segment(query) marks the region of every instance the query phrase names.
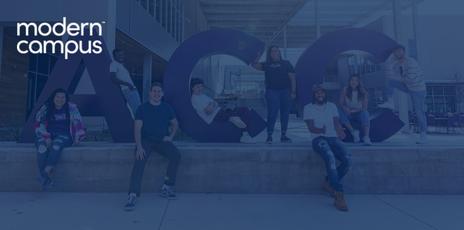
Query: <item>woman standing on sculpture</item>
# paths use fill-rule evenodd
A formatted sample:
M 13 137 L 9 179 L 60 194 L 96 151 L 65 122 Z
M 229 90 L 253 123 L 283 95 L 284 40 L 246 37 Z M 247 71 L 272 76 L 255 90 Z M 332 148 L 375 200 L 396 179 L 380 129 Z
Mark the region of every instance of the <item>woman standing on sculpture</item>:
M 77 107 L 75 104 L 69 102 L 69 97 L 65 89 L 57 89 L 52 94 L 44 105 L 39 110 L 37 113 L 34 125 L 36 137 L 37 159 L 39 174 L 39 178 L 42 188 L 45 189 L 52 185 L 52 176 L 59 160 L 63 149 L 74 144 L 78 144 L 83 138 L 85 134 L 81 116 Z
M 282 59 L 279 47 L 275 46 L 270 46 L 267 51 L 266 57 L 266 61 L 260 63 L 256 61 L 252 65 L 255 69 L 260 70 L 265 72 L 266 97 L 267 111 L 267 128 L 268 136 L 266 142 L 269 144 L 273 142 L 272 136 L 279 111 L 280 111 L 281 131 L 281 142 L 286 143 L 291 142 L 291 139 L 287 137 L 286 132 L 287 132 L 289 117 L 291 102 L 291 100 L 296 98 L 296 84 L 294 68 L 290 62 Z

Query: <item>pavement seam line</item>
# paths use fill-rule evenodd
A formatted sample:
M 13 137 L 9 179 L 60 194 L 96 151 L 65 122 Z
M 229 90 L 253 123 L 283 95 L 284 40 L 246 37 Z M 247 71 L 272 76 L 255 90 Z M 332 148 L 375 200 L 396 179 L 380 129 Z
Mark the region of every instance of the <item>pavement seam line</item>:
M 162 215 L 161 218 L 158 228 L 158 230 L 161 230 L 164 222 L 165 217 L 167 213 L 168 207 L 169 209 L 170 199 L 169 201 L 168 199 L 166 204 Z
M 424 221 L 412 214 L 400 208 L 395 206 L 389 202 L 376 195 L 375 197 L 379 200 L 385 204 L 398 211 L 404 214 L 420 223 L 421 223 L 427 226 L 432 229 L 436 230 L 440 230 L 439 229 L 431 224 L 428 223 Z

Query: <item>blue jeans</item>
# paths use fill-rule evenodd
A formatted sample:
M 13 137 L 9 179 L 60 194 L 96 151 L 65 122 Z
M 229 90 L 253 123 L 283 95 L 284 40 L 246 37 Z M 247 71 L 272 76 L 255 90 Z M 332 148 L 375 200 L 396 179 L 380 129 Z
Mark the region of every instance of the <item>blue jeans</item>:
M 370 126 L 369 113 L 367 110 L 362 110 L 358 112 L 347 115 L 347 114 L 343 109 L 339 108 L 339 110 L 340 122 L 344 125 L 352 124 L 350 122 L 350 120 L 355 119 L 361 122 L 362 127 Z
M 427 121 L 425 113 L 426 111 L 425 101 L 426 97 L 426 91 L 417 91 L 419 92 L 409 90 L 405 84 L 401 82 L 393 80 L 389 80 L 387 83 L 387 87 L 386 94 L 387 92 L 387 97 L 392 97 L 393 93 L 393 89 L 396 88 L 410 95 L 410 96 L 412 100 L 414 109 L 416 113 L 417 117 L 418 124 L 420 132 L 426 132 L 427 130 Z
M 45 141 L 43 138 L 36 138 L 37 158 L 37 162 L 38 166 L 39 174 L 42 178 L 48 177 L 44 170 L 47 166 L 55 167 L 60 159 L 63 149 L 72 145 L 73 141 L 71 135 L 63 135 L 57 134 L 59 135 L 52 135 L 52 140 L 51 144 L 48 148 Z
M 288 127 L 289 115 L 290 112 L 291 98 L 289 89 L 276 90 L 274 89 L 266 89 L 266 93 L 265 98 L 266 96 L 267 110 L 267 129 L 268 135 L 272 135 L 274 130 L 275 125 L 279 111 L 280 109 L 281 131 L 285 136 Z
M 122 90 L 122 91 L 127 103 L 131 109 L 135 117 L 135 114 L 136 112 L 138 107 L 141 105 L 141 100 L 138 92 L 135 88 L 134 90 L 124 89 L 126 90 Z
M 317 137 L 313 139 L 312 144 L 313 150 L 317 152 L 321 156 L 325 163 L 327 174 L 326 178 L 333 189 L 339 192 L 343 192 L 343 186 L 341 183 L 342 178 L 346 175 L 350 168 L 352 163 L 351 158 L 351 154 L 346 148 L 342 142 L 336 137 Z M 336 165 L 336 158 L 340 161 L 338 168 Z

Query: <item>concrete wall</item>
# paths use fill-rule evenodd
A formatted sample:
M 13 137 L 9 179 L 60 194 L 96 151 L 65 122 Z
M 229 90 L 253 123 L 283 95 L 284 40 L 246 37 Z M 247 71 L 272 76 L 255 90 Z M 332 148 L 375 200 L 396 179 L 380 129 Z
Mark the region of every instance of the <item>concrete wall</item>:
M 183 155 L 179 172 L 177 190 L 181 192 L 220 193 L 319 193 L 321 184 L 325 171 L 322 161 L 311 149 L 309 144 L 289 145 L 267 145 L 205 144 L 186 143 L 178 145 Z M 441 146 L 413 147 L 352 147 L 353 159 L 353 167 L 344 181 L 347 193 L 456 194 L 464 194 L 464 157 L 462 148 Z M 85 143 L 81 146 L 70 148 L 64 151 L 62 159 L 56 171 L 56 191 L 77 192 L 123 192 L 127 190 L 133 159 L 133 145 L 94 143 Z M 0 191 L 37 191 L 39 187 L 36 179 L 36 158 L 33 145 L 0 143 Z M 155 153 L 146 168 L 143 188 L 147 192 L 157 191 L 161 183 L 167 162 Z

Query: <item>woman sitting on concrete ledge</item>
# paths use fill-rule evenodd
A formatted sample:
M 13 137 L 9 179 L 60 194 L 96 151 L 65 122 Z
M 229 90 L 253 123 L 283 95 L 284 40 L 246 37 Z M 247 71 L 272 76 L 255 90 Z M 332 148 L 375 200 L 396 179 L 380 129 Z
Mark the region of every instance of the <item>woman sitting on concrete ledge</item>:
M 36 118 L 34 126 L 36 136 L 37 158 L 39 173 L 39 178 L 41 185 L 44 190 L 53 184 L 52 179 L 52 175 L 61 155 L 63 149 L 74 144 L 78 144 L 83 138 L 85 134 L 81 116 L 77 107 L 75 104 L 69 102 L 69 97 L 65 89 L 57 89 L 52 94 L 47 101 L 36 114 Z
M 204 83 L 201 79 L 195 78 L 191 82 L 191 90 L 192 96 L 191 98 L 192 104 L 198 115 L 208 124 L 210 124 L 214 121 L 225 122 L 229 122 L 239 128 L 243 130 L 241 142 L 246 143 L 254 143 L 253 137 L 258 134 L 257 130 L 261 130 L 260 126 L 265 127 L 265 121 L 261 119 L 261 121 L 253 121 L 251 114 L 252 110 L 246 107 L 238 107 L 230 109 L 221 108 L 218 103 L 204 93 Z M 261 124 L 251 124 L 255 122 L 259 123 Z

